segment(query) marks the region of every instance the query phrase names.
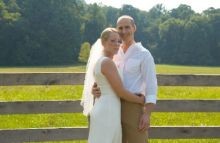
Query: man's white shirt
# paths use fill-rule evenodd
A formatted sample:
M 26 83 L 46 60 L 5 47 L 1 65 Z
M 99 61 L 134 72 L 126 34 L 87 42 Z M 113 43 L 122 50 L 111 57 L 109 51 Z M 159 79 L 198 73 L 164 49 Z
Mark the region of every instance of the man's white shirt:
M 122 48 L 119 49 L 118 53 L 114 57 L 114 61 L 117 67 L 121 73 L 123 77 L 122 79 L 124 85 L 126 89 L 133 93 L 141 93 L 145 95 L 145 102 L 148 103 L 152 103 L 156 104 L 157 94 L 157 87 L 158 89 L 157 82 L 156 73 L 154 60 L 151 54 L 148 50 L 143 47 L 141 43 L 133 43 L 128 49 L 125 53 L 124 53 Z

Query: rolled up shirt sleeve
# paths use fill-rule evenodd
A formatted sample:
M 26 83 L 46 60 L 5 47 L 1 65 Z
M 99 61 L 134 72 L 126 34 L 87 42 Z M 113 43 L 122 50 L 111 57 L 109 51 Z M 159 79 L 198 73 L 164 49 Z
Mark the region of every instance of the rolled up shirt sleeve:
M 141 70 L 143 77 L 145 89 L 145 103 L 152 103 L 156 104 L 157 98 L 157 92 L 158 88 L 157 81 L 155 65 L 154 60 L 152 56 L 149 52 L 147 52 L 147 56 L 144 56 L 144 59 L 141 65 Z

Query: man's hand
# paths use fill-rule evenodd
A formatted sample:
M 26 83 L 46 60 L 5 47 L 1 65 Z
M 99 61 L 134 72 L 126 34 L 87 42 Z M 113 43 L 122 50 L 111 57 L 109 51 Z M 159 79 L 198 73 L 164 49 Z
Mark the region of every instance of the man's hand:
M 140 119 L 139 126 L 138 130 L 141 132 L 143 132 L 149 129 L 150 127 L 150 119 L 151 113 L 153 110 L 155 106 L 156 105 L 152 103 L 148 103 L 144 105 L 143 110 L 143 114 Z
M 99 87 L 98 88 L 97 83 L 94 83 L 92 87 L 92 93 L 95 98 L 99 98 L 101 95 L 101 91 Z
M 138 130 L 141 132 L 143 132 L 149 129 L 150 125 L 150 115 L 146 113 L 144 113 L 141 117 L 140 119 L 139 126 Z

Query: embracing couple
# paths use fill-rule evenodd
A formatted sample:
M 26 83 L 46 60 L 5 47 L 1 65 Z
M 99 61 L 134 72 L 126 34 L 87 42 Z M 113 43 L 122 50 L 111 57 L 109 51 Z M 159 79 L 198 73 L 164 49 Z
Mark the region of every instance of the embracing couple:
M 118 18 L 116 28 L 108 28 L 104 29 L 99 38 L 92 47 L 91 49 L 86 71 L 83 94 L 81 103 L 84 109 L 83 114 L 89 117 L 89 132 L 88 143 L 147 143 L 148 135 L 148 130 L 150 126 L 150 119 L 151 113 L 156 103 L 157 89 L 157 81 L 154 60 L 150 52 L 141 45 L 141 43 L 135 43 L 134 34 L 136 30 L 136 26 L 133 18 L 126 15 L 124 15 Z

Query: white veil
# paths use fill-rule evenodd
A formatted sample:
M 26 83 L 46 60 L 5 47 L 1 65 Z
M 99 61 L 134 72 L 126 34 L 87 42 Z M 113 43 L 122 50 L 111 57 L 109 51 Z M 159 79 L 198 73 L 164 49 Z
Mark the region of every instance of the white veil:
M 81 101 L 81 105 L 83 106 L 83 114 L 87 116 L 88 116 L 93 106 L 94 98 L 94 96 L 92 94 L 92 87 L 95 81 L 94 74 L 94 68 L 97 61 L 102 55 L 103 57 L 103 47 L 101 43 L 101 39 L 98 39 L 92 46 L 91 50 L 90 51 L 90 55 L 87 64 L 85 76 L 84 85 L 83 93 Z

